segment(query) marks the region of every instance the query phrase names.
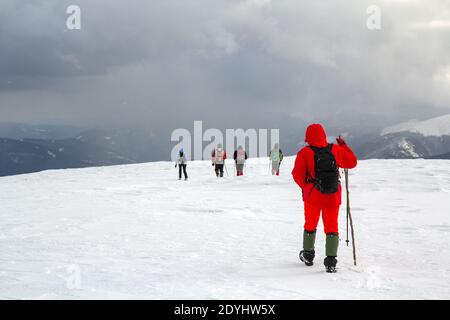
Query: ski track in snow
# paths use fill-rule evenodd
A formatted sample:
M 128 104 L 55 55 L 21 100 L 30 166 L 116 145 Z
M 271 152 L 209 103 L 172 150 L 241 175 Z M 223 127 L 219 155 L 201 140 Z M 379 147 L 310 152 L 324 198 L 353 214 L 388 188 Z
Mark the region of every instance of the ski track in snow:
M 353 266 L 351 245 L 345 246 L 345 205 L 341 207 L 340 222 L 341 239 L 337 275 L 324 272 L 324 235 L 321 221 L 318 230 L 315 266 L 306 268 L 298 259 L 304 219 L 300 192 L 290 175 L 294 159 L 288 156 L 282 164 L 280 177 L 268 176 L 268 159 L 249 159 L 245 177 L 227 177 L 217 180 L 209 161 L 188 163 L 189 181 L 179 181 L 172 163 L 164 162 L 123 166 L 49 171 L 19 176 L 0 178 L 1 209 L 0 214 L 0 299 L 62 299 L 99 298 L 148 299 L 444 299 L 450 298 L 450 219 L 450 179 L 449 162 L 444 160 L 363 160 L 350 174 L 352 212 L 355 226 L 358 266 Z M 71 278 L 70 266 L 80 268 L 80 288 L 71 288 L 68 284 Z M 228 162 L 228 171 L 232 176 L 232 164 Z

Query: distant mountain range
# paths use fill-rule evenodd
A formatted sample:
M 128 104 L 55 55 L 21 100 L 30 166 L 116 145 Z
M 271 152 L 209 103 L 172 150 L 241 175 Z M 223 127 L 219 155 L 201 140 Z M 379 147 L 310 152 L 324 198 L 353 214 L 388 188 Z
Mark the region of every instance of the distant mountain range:
M 7 124 L 0 124 L 0 176 L 27 173 L 50 169 L 77 168 L 82 167 L 115 165 L 168 160 L 172 146 L 169 139 L 161 139 L 161 135 L 170 136 L 160 133 L 158 138 L 156 134 L 148 130 L 138 129 L 118 129 L 102 128 L 89 130 L 70 126 L 47 126 Z M 354 133 L 350 132 L 346 138 L 360 159 L 406 159 L 415 158 L 450 159 L 450 114 L 423 121 L 413 120 L 385 128 L 376 132 Z M 304 140 L 295 132 L 289 132 L 281 136 L 284 153 L 293 154 L 303 145 L 296 142 Z
M 438 155 L 427 157 L 429 159 L 450 159 L 450 152 L 447 153 Z
M 103 166 L 147 162 L 161 160 L 167 160 L 167 151 L 169 145 L 155 144 L 151 132 L 139 130 L 116 129 L 112 130 L 102 129 L 96 129 L 79 133 L 74 138 L 56 139 L 37 139 L 21 138 L 17 139 L 5 138 L 0 138 L 0 176 L 12 175 L 40 171 L 50 169 L 77 168 L 95 166 Z M 42 129 L 34 132 L 45 132 L 49 135 L 49 131 Z
M 370 136 L 358 142 L 358 148 L 356 149 L 362 159 L 370 159 L 374 158 L 389 159 L 429 158 L 441 158 L 445 159 L 450 150 L 450 115 L 446 115 L 423 121 L 413 120 L 395 125 L 382 130 L 379 135 Z
M 19 139 L 39 139 L 48 140 L 65 139 L 72 138 L 76 136 L 87 129 L 74 126 L 66 125 L 45 125 L 29 124 L 7 123 L 0 123 L 0 138 Z

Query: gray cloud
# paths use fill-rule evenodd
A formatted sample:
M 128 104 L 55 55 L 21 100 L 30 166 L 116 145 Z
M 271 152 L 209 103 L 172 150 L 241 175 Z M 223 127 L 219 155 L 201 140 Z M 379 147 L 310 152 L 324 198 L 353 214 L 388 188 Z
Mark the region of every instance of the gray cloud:
M 310 119 L 342 118 L 347 114 L 376 114 L 383 117 L 401 118 L 422 117 L 441 112 L 450 112 L 450 6 L 447 0 L 413 1 L 370 1 L 362 0 L 310 1 L 290 0 L 280 1 L 258 0 L 239 1 L 221 0 L 154 0 L 150 1 L 88 0 L 69 1 L 53 0 L 31 1 L 3 0 L 0 6 L 0 92 L 2 120 L 21 121 L 44 121 L 76 123 L 123 123 L 165 127 L 200 118 L 213 125 L 223 122 L 250 126 L 281 119 L 297 118 Z M 82 11 L 82 31 L 65 31 L 66 9 L 69 4 L 78 4 Z M 382 8 L 382 30 L 370 32 L 366 27 L 366 7 L 376 3 Z

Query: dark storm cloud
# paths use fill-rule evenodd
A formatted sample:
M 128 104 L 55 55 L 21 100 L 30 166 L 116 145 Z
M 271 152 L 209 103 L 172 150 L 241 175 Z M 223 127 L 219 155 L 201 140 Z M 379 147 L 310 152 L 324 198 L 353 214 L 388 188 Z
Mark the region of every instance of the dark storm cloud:
M 212 124 L 223 122 L 251 125 L 266 119 L 296 117 L 310 119 L 349 113 L 367 113 L 409 117 L 422 117 L 436 108 L 449 108 L 450 104 L 450 7 L 446 0 L 416 1 L 320 1 L 218 0 L 154 0 L 150 1 L 98 0 L 63 1 L 59 0 L 25 1 L 3 0 L 0 5 L 0 107 L 3 120 L 28 121 L 63 121 L 75 123 L 142 122 L 160 126 L 175 125 L 180 118 L 187 120 L 202 119 Z M 71 3 L 81 6 L 82 30 L 69 32 L 65 26 L 66 9 Z M 366 27 L 366 8 L 372 4 L 378 4 L 382 11 L 382 30 L 370 32 Z

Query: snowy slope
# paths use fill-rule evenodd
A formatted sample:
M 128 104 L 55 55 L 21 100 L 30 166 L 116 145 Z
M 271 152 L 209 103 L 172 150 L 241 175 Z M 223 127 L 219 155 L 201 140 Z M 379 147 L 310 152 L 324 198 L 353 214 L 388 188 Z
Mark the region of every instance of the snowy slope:
M 420 134 L 424 136 L 434 136 L 438 137 L 446 135 L 450 137 L 450 114 L 430 119 L 423 121 L 412 120 L 389 127 L 382 130 L 381 135 L 384 135 L 401 132 L 411 132 Z
M 299 191 L 290 176 L 294 158 L 287 158 L 282 167 L 282 177 L 272 177 L 267 174 L 267 159 L 250 159 L 247 177 L 215 179 L 209 162 L 189 163 L 190 181 L 177 181 L 173 164 L 165 162 L 111 167 L 49 171 L 26 175 L 0 178 L 0 191 L 2 207 L 0 211 L 0 298 L 88 298 L 273 299 L 297 299 L 450 298 L 450 177 L 449 162 L 444 160 L 377 160 L 361 161 L 359 167 L 351 172 L 351 194 L 357 241 L 358 267 L 352 266 L 352 249 L 345 246 L 345 208 L 340 217 L 341 242 L 338 274 L 326 274 L 323 267 L 324 239 L 320 223 L 317 245 L 317 264 L 309 268 L 300 263 L 297 256 L 300 248 L 303 217 Z M 80 287 L 75 289 L 66 282 L 73 276 L 73 270 L 80 270 Z

